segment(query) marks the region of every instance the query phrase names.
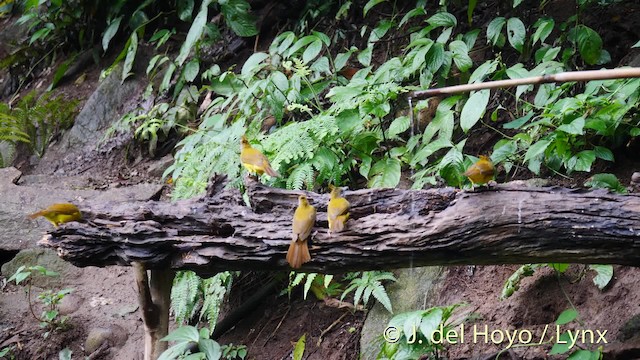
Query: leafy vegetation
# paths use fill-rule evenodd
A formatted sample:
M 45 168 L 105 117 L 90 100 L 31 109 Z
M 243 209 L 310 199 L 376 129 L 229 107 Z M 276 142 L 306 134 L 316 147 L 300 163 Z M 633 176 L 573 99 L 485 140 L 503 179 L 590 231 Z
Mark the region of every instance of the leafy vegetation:
M 43 336 L 46 339 L 52 332 L 59 331 L 63 331 L 68 329 L 68 317 L 60 315 L 58 310 L 60 303 L 67 294 L 71 293 L 74 289 L 64 289 L 57 291 L 47 289 L 37 294 L 39 299 L 44 308 L 40 316 L 36 315 L 31 299 L 32 279 L 35 273 L 44 276 L 54 277 L 60 274 L 49 270 L 39 265 L 34 266 L 20 266 L 12 276 L 7 280 L 8 282 L 15 281 L 17 286 L 24 282 L 23 286 L 26 286 L 26 294 L 30 312 L 33 317 L 40 322 L 40 327 L 47 329 Z
M 209 338 L 210 331 L 206 328 L 197 329 L 196 327 L 185 325 L 173 331 L 160 341 L 175 341 L 176 343 L 165 351 L 159 356 L 158 360 L 171 360 L 181 358 L 189 355 L 189 358 L 196 359 L 217 360 L 222 358 L 222 348 L 217 342 Z
M 36 91 L 31 91 L 17 102 L 16 107 L 10 108 L 6 103 L 0 103 L 0 142 L 9 145 L 5 154 L 0 153 L 0 167 L 4 167 L 9 165 L 7 160 L 11 158 L 17 144 L 22 143 L 26 145 L 30 153 L 42 157 L 49 143 L 56 137 L 60 135 L 61 131 L 67 129 L 73 124 L 78 102 L 74 100 L 67 100 L 60 96 L 52 98 L 48 92 L 37 98 Z
M 451 316 L 456 308 L 461 305 L 458 305 L 433 307 L 425 310 L 420 310 L 402 313 L 395 316 L 391 319 L 380 340 L 382 343 L 380 351 L 377 356 L 377 359 L 386 359 L 390 360 L 397 359 L 416 359 L 426 355 L 430 358 L 438 358 L 439 354 L 444 348 L 442 338 L 455 326 L 450 321 Z

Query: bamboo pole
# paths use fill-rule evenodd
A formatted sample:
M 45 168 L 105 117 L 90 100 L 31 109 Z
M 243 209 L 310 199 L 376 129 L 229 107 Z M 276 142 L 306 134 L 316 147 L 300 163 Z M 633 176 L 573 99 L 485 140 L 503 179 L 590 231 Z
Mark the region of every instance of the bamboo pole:
M 467 92 L 484 89 L 490 89 L 516 86 L 557 82 L 584 81 L 613 79 L 624 78 L 636 78 L 640 77 L 640 68 L 636 67 L 630 67 L 628 68 L 623 68 L 596 70 L 566 72 L 516 79 L 502 80 L 460 85 L 425 90 L 415 91 L 409 94 L 409 98 L 422 99 L 434 96 Z

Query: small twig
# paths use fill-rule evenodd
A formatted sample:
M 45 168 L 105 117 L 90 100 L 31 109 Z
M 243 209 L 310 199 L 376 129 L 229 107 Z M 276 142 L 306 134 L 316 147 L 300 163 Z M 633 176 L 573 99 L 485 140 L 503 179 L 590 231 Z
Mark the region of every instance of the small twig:
M 412 92 L 408 95 L 413 98 L 421 99 L 444 94 L 450 94 L 466 92 L 483 89 L 489 89 L 518 86 L 520 85 L 541 84 L 555 82 L 585 81 L 624 78 L 636 78 L 640 77 L 640 68 L 618 68 L 614 69 L 564 72 L 524 78 L 518 79 L 502 80 L 460 85 Z
M 97 349 L 88 356 L 87 355 L 86 360 L 92 360 L 97 358 L 101 356 L 106 353 L 109 347 L 109 345 L 108 341 L 104 341 Z
M 334 328 L 337 324 L 341 322 L 343 318 L 347 316 L 347 315 L 351 313 L 347 311 L 348 312 L 345 312 L 336 320 L 324 330 L 321 333 L 316 344 L 317 348 L 318 347 L 320 346 L 324 335 L 325 335 Z
M 263 348 L 275 334 L 278 330 L 282 324 L 286 317 L 290 311 L 291 310 L 291 306 L 289 306 L 287 310 L 276 327 L 263 344 Z

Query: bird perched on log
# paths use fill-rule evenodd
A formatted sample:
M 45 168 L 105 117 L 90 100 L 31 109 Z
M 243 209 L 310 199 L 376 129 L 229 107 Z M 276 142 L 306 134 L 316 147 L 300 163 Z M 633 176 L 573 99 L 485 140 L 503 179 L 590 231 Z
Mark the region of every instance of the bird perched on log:
M 489 158 L 484 155 L 480 155 L 480 159 L 474 164 L 469 167 L 463 175 L 469 178 L 472 183 L 472 186 L 485 184 L 494 179 L 495 169 L 493 164 Z
M 49 221 L 56 227 L 60 224 L 73 221 L 78 221 L 82 219 L 81 211 L 74 205 L 69 203 L 57 203 L 50 206 L 45 209 L 35 213 L 29 215 L 29 218 L 34 219 L 37 217 L 42 216 Z
M 302 195 L 299 198 L 299 203 L 293 218 L 293 224 L 292 241 L 289 247 L 286 258 L 291 267 L 295 269 L 299 268 L 305 263 L 311 260 L 311 259 L 307 243 L 316 220 L 316 210 L 308 201 L 306 196 Z
M 241 162 L 244 167 L 250 172 L 259 175 L 266 174 L 272 177 L 279 177 L 280 175 L 273 169 L 271 167 L 267 158 L 263 153 L 256 149 L 251 146 L 245 136 L 243 135 L 241 139 Z
M 327 215 L 329 227 L 329 233 L 334 233 L 343 231 L 346 223 L 349 217 L 349 213 L 350 203 L 345 198 L 341 196 L 342 188 L 330 185 L 331 192 L 330 195 L 330 200 L 327 207 Z

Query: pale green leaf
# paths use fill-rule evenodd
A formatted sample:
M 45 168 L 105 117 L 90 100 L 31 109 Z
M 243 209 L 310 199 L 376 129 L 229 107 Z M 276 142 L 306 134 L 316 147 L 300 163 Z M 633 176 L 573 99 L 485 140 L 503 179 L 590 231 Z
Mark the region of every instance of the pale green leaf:
M 460 117 L 460 125 L 463 131 L 466 132 L 470 129 L 477 123 L 484 113 L 488 104 L 490 93 L 490 89 L 485 89 L 473 93 L 465 104 L 462 110 Z

